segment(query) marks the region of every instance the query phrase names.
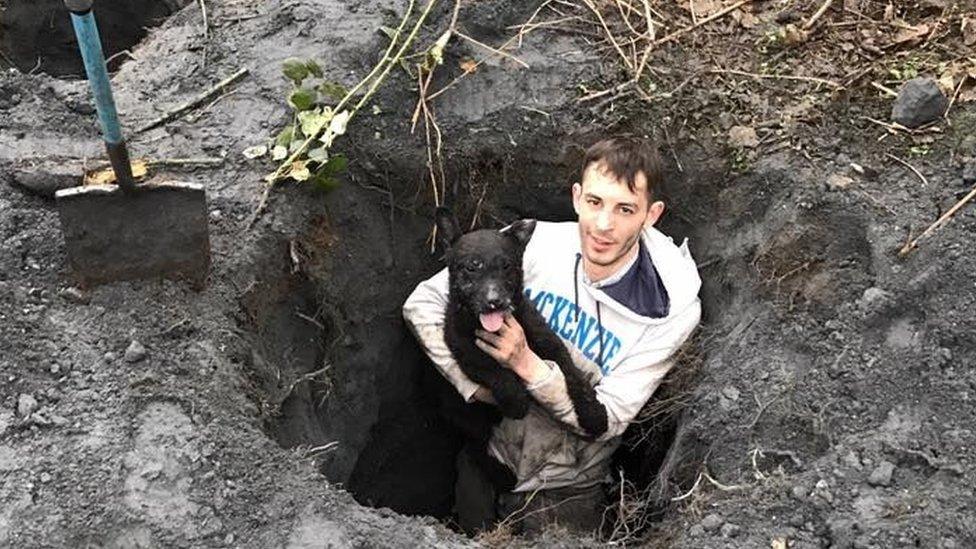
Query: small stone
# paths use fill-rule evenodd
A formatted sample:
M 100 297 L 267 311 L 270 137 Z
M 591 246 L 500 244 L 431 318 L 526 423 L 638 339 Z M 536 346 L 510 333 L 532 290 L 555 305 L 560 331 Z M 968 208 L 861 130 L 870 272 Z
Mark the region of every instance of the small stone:
M 90 301 L 90 295 L 78 288 L 74 287 L 68 287 L 59 291 L 59 295 L 64 299 L 69 302 L 77 304 L 88 304 Z
M 976 184 L 976 159 L 968 159 L 965 163 L 963 167 L 962 176 L 962 180 L 965 185 L 971 185 Z
M 853 181 L 853 179 L 845 175 L 836 173 L 829 176 L 826 181 L 828 189 L 834 191 L 846 189 Z
M 721 535 L 726 538 L 732 538 L 737 536 L 740 530 L 739 526 L 735 525 L 731 523 L 725 523 L 720 530 Z
M 18 415 L 25 418 L 32 414 L 36 410 L 38 409 L 39 403 L 31 394 L 20 394 L 18 398 L 17 409 Z
M 55 363 L 54 363 L 50 366 L 49 370 L 51 374 L 55 374 L 56 375 L 60 372 L 61 368 L 59 364 Z
M 109 351 L 111 352 L 106 352 L 103 356 L 105 362 L 114 362 L 117 358 L 117 354 L 113 352 Z
M 791 490 L 792 495 L 795 499 L 799 500 L 803 500 L 806 496 L 806 490 L 803 486 L 799 485 L 795 485 Z
M 861 469 L 861 463 L 859 458 L 856 452 L 851 450 L 844 455 L 841 462 L 850 467 L 857 469 Z
M 215 222 L 219 222 L 223 217 L 223 214 L 221 210 L 217 209 L 210 211 L 210 219 Z
M 45 484 L 51 481 L 52 480 L 52 476 L 48 473 L 46 472 L 42 472 L 39 476 L 41 483 L 45 483 Z
M 13 413 L 4 410 L 0 412 L 0 437 L 2 437 L 10 427 L 11 427 L 15 420 Z
M 739 149 L 754 148 L 759 145 L 759 140 L 755 129 L 747 126 L 734 126 L 729 129 L 728 138 L 728 142 L 731 147 Z
M 895 465 L 887 460 L 883 461 L 873 470 L 868 479 L 868 483 L 873 486 L 888 486 L 891 482 L 893 473 L 895 469 Z
M 146 358 L 147 354 L 147 350 L 140 342 L 133 340 L 124 353 L 124 360 L 129 363 L 136 363 Z
M 229 533 L 225 536 L 224 540 L 224 544 L 227 545 L 233 544 L 235 540 L 235 536 L 233 533 Z
M 942 117 L 948 105 L 948 101 L 933 78 L 923 78 L 911 79 L 903 85 L 892 107 L 892 120 L 897 123 L 910 128 L 915 128 L 936 120 Z
M 689 529 L 689 535 L 694 538 L 695 537 L 700 537 L 704 535 L 705 531 L 703 527 L 699 524 L 696 524 Z
M 865 313 L 874 313 L 879 312 L 893 302 L 893 297 L 891 293 L 877 287 L 870 287 L 864 291 L 861 298 L 858 303 L 859 309 Z
M 732 401 L 737 401 L 740 396 L 739 390 L 735 387 L 730 385 L 725 387 L 722 391 L 723 396 Z
M 702 520 L 700 524 L 705 530 L 709 532 L 713 532 L 719 529 L 722 525 L 724 521 L 716 514 L 709 514 Z

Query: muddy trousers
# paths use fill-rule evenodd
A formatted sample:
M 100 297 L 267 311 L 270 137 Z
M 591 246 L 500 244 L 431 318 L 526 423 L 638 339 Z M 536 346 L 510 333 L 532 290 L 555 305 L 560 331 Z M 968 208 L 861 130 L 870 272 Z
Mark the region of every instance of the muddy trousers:
M 467 451 L 461 451 L 457 459 L 458 477 L 455 487 L 455 510 L 459 525 L 468 535 L 490 530 L 500 523 L 507 525 L 517 534 L 532 534 L 542 532 L 547 526 L 556 525 L 578 532 L 592 532 L 600 527 L 607 502 L 606 486 L 600 484 L 583 488 L 568 487 L 532 492 L 520 492 L 498 493 L 489 480 L 469 456 Z

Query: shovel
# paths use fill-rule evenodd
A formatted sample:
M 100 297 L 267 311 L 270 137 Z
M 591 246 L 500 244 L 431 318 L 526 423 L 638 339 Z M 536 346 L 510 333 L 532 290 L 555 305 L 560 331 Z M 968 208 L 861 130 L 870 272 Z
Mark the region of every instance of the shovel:
M 165 277 L 186 279 L 198 287 L 203 285 L 209 271 L 210 253 L 206 196 L 202 185 L 191 183 L 135 183 L 133 174 L 114 101 L 98 31 L 92 9 L 93 0 L 63 0 L 68 8 L 95 101 L 99 123 L 117 185 L 88 185 L 60 190 L 55 195 L 65 241 L 68 261 L 77 284 L 85 286 L 138 278 Z

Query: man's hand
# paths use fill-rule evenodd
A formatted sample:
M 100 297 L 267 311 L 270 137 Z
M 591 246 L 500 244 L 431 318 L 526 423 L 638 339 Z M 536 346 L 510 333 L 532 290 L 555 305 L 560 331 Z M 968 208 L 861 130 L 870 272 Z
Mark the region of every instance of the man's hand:
M 504 367 L 513 371 L 523 379 L 526 383 L 531 384 L 543 379 L 549 372 L 549 368 L 528 346 L 523 329 L 516 319 L 510 314 L 506 314 L 505 320 L 502 326 L 498 331 L 493 333 L 478 329 L 475 333 L 476 337 L 475 344 L 482 350 L 497 361 Z

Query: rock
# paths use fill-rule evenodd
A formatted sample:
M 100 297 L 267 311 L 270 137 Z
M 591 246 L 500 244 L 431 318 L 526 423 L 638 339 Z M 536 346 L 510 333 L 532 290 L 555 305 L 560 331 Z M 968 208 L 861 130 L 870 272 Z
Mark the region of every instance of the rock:
M 136 363 L 146 358 L 147 354 L 147 350 L 140 342 L 133 340 L 124 353 L 124 360 L 129 363 Z
M 735 387 L 730 385 L 725 387 L 722 391 L 723 396 L 732 401 L 737 401 L 740 396 L 740 391 Z
M 88 304 L 90 301 L 90 295 L 78 288 L 74 287 L 69 287 L 61 290 L 59 294 L 62 298 L 69 302 L 77 304 Z
M 729 129 L 728 142 L 731 147 L 740 149 L 749 148 L 754 148 L 758 146 L 759 140 L 755 129 L 747 126 L 734 126 Z
M 853 179 L 843 174 L 836 173 L 829 176 L 826 181 L 828 189 L 833 191 L 846 189 L 853 181 Z
M 802 500 L 805 499 L 807 492 L 805 488 L 801 485 L 796 485 L 791 488 L 791 493 L 794 498 L 798 500 Z
M 47 472 L 43 472 L 39 475 L 39 479 L 41 483 L 45 483 L 45 484 L 51 481 L 52 480 L 52 476 L 48 473 Z
M 51 159 L 37 161 L 14 168 L 11 174 L 11 183 L 27 190 L 32 193 L 47 197 L 53 197 L 57 190 L 81 185 L 83 169 L 82 164 L 75 162 L 69 162 L 62 160 Z
M 971 185 L 976 184 L 976 159 L 971 158 L 966 161 L 963 167 L 962 176 L 963 183 L 966 185 Z
M 909 128 L 915 128 L 938 119 L 943 115 L 948 105 L 948 101 L 938 86 L 935 80 L 931 78 L 916 78 L 905 83 L 900 90 L 892 108 L 892 117 L 893 121 Z
M 104 361 L 110 363 L 115 361 L 117 358 L 117 354 L 113 352 L 109 351 L 111 352 L 106 352 L 103 356 Z
M 8 429 L 12 426 L 15 420 L 13 413 L 5 410 L 0 410 L 0 437 L 3 437 L 6 433 Z
M 890 485 L 895 465 L 887 460 L 883 461 L 873 470 L 868 479 L 868 483 L 873 486 L 886 486 Z
M 723 537 L 729 538 L 736 537 L 740 530 L 739 526 L 735 525 L 731 523 L 726 523 L 721 527 L 720 532 Z
M 210 219 L 215 222 L 219 222 L 223 217 L 223 214 L 221 210 L 217 209 L 210 211 Z
M 893 295 L 887 291 L 877 287 L 870 287 L 864 291 L 857 305 L 863 314 L 877 314 L 889 306 L 894 303 Z
M 23 393 L 18 396 L 17 411 L 19 416 L 25 418 L 31 415 L 39 406 L 38 402 L 32 395 Z
M 689 529 L 689 536 L 694 538 L 695 537 L 700 537 L 704 535 L 705 531 L 703 527 L 699 524 L 696 524 Z
M 857 469 L 861 469 L 861 463 L 859 458 L 856 452 L 850 449 L 842 458 L 841 462 L 849 467 Z
M 700 524 L 705 530 L 709 532 L 713 532 L 719 529 L 722 525 L 724 521 L 718 515 L 713 513 L 708 515 L 702 520 Z

